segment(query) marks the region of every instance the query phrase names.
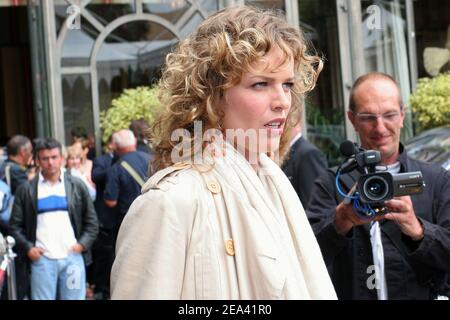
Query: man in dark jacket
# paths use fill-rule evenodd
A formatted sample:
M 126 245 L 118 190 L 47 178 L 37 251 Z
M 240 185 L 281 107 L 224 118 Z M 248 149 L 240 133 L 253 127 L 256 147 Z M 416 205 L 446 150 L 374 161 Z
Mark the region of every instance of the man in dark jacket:
M 335 184 L 335 172 L 329 171 L 316 180 L 309 205 L 308 216 L 317 238 L 339 298 L 344 299 L 433 299 L 441 294 L 445 294 L 447 277 L 450 271 L 450 173 L 436 165 L 413 160 L 407 156 L 400 142 L 400 133 L 405 115 L 398 86 L 390 76 L 380 73 L 370 73 L 356 80 L 351 92 L 349 118 L 360 137 L 362 148 L 381 151 L 381 166 L 377 170 L 386 170 L 392 173 L 414 171 L 422 171 L 426 186 L 422 194 L 398 197 L 385 202 L 389 213 L 379 216 L 372 221 L 360 219 L 348 202 L 337 192 Z M 341 187 L 346 194 L 359 178 L 359 173 L 354 171 L 347 174 L 343 174 L 340 179 Z
M 28 166 L 32 163 L 33 148 L 30 140 L 26 137 L 22 135 L 16 135 L 9 140 L 7 146 L 8 159 L 3 163 L 0 169 L 0 177 L 10 186 L 13 196 L 20 185 L 28 180 Z
M 138 119 L 140 120 L 134 120 L 131 122 L 130 129 L 133 133 L 135 136 L 137 140 L 137 151 L 139 151 L 147 153 L 151 155 L 153 154 L 153 152 L 149 145 L 147 135 L 148 137 L 149 126 L 147 122 L 143 119 Z
M 46 139 L 36 146 L 37 160 L 41 171 L 32 181 L 22 184 L 17 191 L 10 222 L 10 232 L 15 239 L 18 252 L 29 263 L 31 280 L 31 299 L 85 299 L 85 266 L 82 253 L 86 253 L 93 243 L 98 233 L 98 225 L 95 211 L 87 189 L 82 181 L 62 170 L 63 160 L 60 143 L 53 139 Z
M 33 148 L 30 139 L 22 135 L 15 135 L 7 142 L 7 152 L 8 158 L 0 167 L 0 178 L 9 186 L 11 193 L 10 203 L 14 203 L 14 196 L 19 186 L 33 177 L 30 169 L 29 171 L 29 166 L 32 162 L 32 158 Z M 25 275 L 25 271 L 22 266 L 16 261 L 16 272 L 17 294 L 18 298 L 22 299 L 26 294 L 25 290 L 27 281 Z M 9 221 L 9 216 L 7 216 L 3 219 L 7 221 L 0 221 L 0 231 L 5 235 L 9 233 L 8 227 Z M 1 299 L 6 299 L 7 288 L 6 290 L 7 283 L 5 286 Z M 8 211 L 10 215 L 12 213 Z
M 131 130 L 123 129 L 113 134 L 113 141 L 116 146 L 116 153 L 120 158 L 108 171 L 106 177 L 106 182 L 104 196 L 104 200 L 106 205 L 111 208 L 117 207 L 119 211 L 120 215 L 119 227 L 132 202 L 140 195 L 142 187 L 147 178 L 149 164 L 152 157 L 148 154 L 137 150 L 137 140 Z
M 283 165 L 283 170 L 289 179 L 298 195 L 305 210 L 308 208 L 308 204 L 315 179 L 328 168 L 326 157 L 319 149 L 305 139 L 301 134 L 301 126 L 297 125 L 294 131 L 296 134 L 292 140 L 288 158 Z
M 117 206 L 112 208 L 107 207 L 104 201 L 104 193 L 107 173 L 118 158 L 114 151 L 116 148 L 111 136 L 108 142 L 108 152 L 98 157 L 93 161 L 92 176 L 92 181 L 96 184 L 97 195 L 94 204 L 97 214 L 99 222 L 99 234 L 92 249 L 93 257 L 93 277 L 95 286 L 94 291 L 96 299 L 109 299 L 110 295 L 110 274 L 115 255 L 115 235 L 120 216 Z

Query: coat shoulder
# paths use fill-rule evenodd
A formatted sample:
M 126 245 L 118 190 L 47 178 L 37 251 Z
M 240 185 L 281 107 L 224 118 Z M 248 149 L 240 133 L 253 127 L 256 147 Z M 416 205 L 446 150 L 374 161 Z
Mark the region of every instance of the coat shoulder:
M 201 177 L 199 173 L 189 164 L 178 163 L 171 166 L 161 170 L 152 175 L 147 181 L 142 188 L 141 192 L 144 194 L 151 190 L 159 190 L 170 193 L 180 191 L 182 191 L 178 189 L 191 190 L 201 183 Z
M 199 200 L 199 198 L 202 198 L 203 184 L 201 174 L 190 165 L 177 164 L 159 171 L 152 175 L 143 186 L 141 190 L 141 194 L 136 200 L 145 202 L 149 201 L 152 202 L 157 201 L 164 202 L 169 201 L 176 207 L 184 208 L 195 207 Z
M 194 169 L 186 168 L 178 170 L 164 170 L 156 172 L 143 186 L 141 195 L 136 198 L 130 207 L 126 215 L 123 223 L 128 226 L 137 225 L 157 224 L 159 220 L 164 219 L 179 226 L 183 229 L 191 225 L 200 208 L 204 200 L 201 183 L 201 177 Z M 188 229 L 183 231 L 188 233 Z

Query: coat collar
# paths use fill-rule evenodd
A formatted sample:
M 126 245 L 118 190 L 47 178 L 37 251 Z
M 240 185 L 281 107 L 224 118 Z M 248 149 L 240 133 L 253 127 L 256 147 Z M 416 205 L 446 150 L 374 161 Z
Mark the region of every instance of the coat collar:
M 72 210 L 70 210 L 72 202 L 72 180 L 72 176 L 71 176 L 69 171 L 66 171 L 64 174 L 64 180 L 66 196 L 68 204 L 68 208 L 69 216 Z
M 38 174 L 31 180 L 30 185 L 31 183 L 30 198 L 31 199 L 33 199 L 32 203 L 34 211 L 37 212 L 37 203 L 38 199 L 37 195 L 37 189 L 39 181 L 39 174 Z
M 400 172 L 403 172 L 407 171 L 408 166 L 408 162 L 409 162 L 407 154 L 406 149 L 402 143 L 400 143 L 399 148 L 399 154 L 398 161 L 400 162 L 401 166 Z

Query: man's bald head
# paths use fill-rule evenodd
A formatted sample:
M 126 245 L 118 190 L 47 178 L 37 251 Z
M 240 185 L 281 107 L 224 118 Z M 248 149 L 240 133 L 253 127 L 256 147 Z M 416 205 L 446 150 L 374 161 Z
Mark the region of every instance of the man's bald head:
M 128 147 L 136 144 L 136 139 L 132 131 L 128 129 L 123 129 L 119 131 L 114 133 L 113 134 L 113 141 L 119 148 Z
M 114 133 L 113 134 L 112 139 L 117 148 L 116 152 L 120 155 L 131 152 L 136 151 L 137 141 L 132 131 L 128 129 L 123 129 L 119 131 Z
M 349 106 L 349 110 L 354 113 L 358 112 L 358 97 L 360 94 L 364 94 L 364 92 L 360 92 L 361 87 L 365 87 L 368 81 L 385 81 L 394 84 L 397 90 L 399 108 L 403 110 L 403 103 L 398 83 L 396 82 L 394 78 L 387 74 L 379 72 L 371 72 L 359 77 L 355 82 L 352 88 L 350 93 Z
M 403 108 L 398 86 L 393 78 L 383 73 L 370 73 L 361 77 L 356 81 L 351 93 L 351 110 L 346 113 L 361 141 L 361 146 L 366 149 L 380 151 L 382 164 L 391 164 L 397 161 L 399 153 L 399 148 L 401 131 L 405 115 Z

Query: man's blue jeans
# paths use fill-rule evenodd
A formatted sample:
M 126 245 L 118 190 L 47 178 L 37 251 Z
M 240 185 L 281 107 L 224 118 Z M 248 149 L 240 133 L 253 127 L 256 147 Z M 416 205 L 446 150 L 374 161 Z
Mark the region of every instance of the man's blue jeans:
M 31 300 L 84 300 L 86 292 L 86 275 L 84 261 L 81 254 L 72 253 L 63 259 L 50 259 L 44 256 L 31 264 Z

